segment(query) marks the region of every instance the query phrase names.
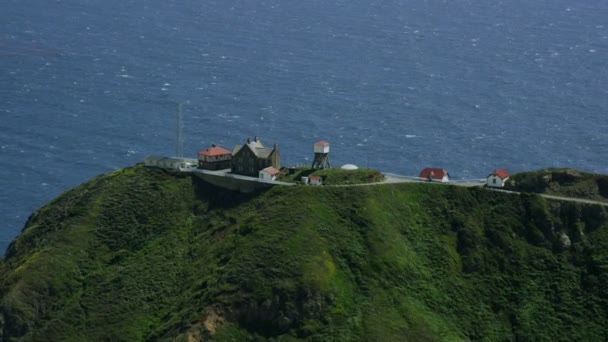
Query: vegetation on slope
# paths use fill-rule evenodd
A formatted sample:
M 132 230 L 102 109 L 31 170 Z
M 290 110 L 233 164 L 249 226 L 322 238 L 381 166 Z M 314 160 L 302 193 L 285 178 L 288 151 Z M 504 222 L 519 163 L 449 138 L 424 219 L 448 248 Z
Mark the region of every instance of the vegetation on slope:
M 0 274 L 0 340 L 197 340 L 239 341 L 288 340 L 434 341 L 475 340 L 600 340 L 608 335 L 608 241 L 608 214 L 603 207 L 546 201 L 535 195 L 518 195 L 432 184 L 406 184 L 365 187 L 276 187 L 263 193 L 244 195 L 220 190 L 188 177 L 178 177 L 137 166 L 99 177 L 70 191 L 33 214 L 23 232 L 9 248 Z
M 552 168 L 534 171 L 518 173 L 511 176 L 506 185 L 506 189 L 525 192 L 542 193 L 568 197 L 572 197 L 602 201 L 608 201 L 608 175 L 593 174 L 579 171 L 574 169 L 562 168 Z
M 384 175 L 379 170 L 367 168 L 364 168 L 352 170 L 346 170 L 337 168 L 329 169 L 312 169 L 304 167 L 300 168 L 296 168 L 292 174 L 281 174 L 280 180 L 290 182 L 300 182 L 302 177 L 309 177 L 315 175 L 321 176 L 324 185 L 349 185 L 373 183 L 384 181 Z

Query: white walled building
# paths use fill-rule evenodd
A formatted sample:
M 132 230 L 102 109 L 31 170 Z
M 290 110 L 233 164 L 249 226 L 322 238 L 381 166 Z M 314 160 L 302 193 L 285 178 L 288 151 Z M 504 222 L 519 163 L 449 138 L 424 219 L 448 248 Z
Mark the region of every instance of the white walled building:
M 259 178 L 260 180 L 269 181 L 274 181 L 280 173 L 280 171 L 273 167 L 268 167 L 259 171 Z
M 507 170 L 503 169 L 496 169 L 494 172 L 487 176 L 487 186 L 490 187 L 500 188 L 504 187 L 504 186 L 506 182 L 509 178 L 509 174 Z
M 322 184 L 322 177 L 317 175 L 311 175 L 313 176 L 309 176 L 309 184 L 315 186 L 323 185 Z
M 198 163 L 196 159 L 181 158 L 173 157 L 151 156 L 146 156 L 144 160 L 144 165 L 148 167 L 155 167 L 172 170 L 179 170 L 180 167 L 183 168 L 189 167 Z

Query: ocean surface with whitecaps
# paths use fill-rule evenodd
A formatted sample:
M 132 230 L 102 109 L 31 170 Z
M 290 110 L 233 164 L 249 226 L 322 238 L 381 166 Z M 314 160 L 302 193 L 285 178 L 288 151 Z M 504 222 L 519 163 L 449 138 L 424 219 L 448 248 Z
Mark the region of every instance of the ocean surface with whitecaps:
M 194 157 L 197 150 L 214 143 L 230 147 L 256 135 L 268 144 L 279 143 L 283 164 L 311 163 L 312 142 L 322 139 L 331 142 L 331 160 L 334 165 L 349 163 L 412 176 L 427 166 L 446 168 L 456 179 L 483 178 L 497 166 L 517 171 L 546 167 L 568 166 L 608 174 L 608 0 L 512 0 L 506 1 L 436 0 L 419 1 L 373 0 L 248 1 L 228 0 L 5 0 L 0 3 L 0 255 L 19 232 L 32 211 L 64 191 L 96 175 L 139 162 L 148 154 L 174 155 L 176 103 L 184 102 L 185 153 Z

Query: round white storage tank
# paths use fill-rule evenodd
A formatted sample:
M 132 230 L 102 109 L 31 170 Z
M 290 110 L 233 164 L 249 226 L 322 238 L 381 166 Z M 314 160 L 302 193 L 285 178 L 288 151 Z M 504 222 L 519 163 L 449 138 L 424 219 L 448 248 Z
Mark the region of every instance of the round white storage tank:
M 308 184 L 308 182 L 309 178 L 304 176 L 301 177 L 301 182 L 304 184 Z
M 346 170 L 356 170 L 359 168 L 356 165 L 352 164 L 345 164 L 341 166 L 341 169 Z

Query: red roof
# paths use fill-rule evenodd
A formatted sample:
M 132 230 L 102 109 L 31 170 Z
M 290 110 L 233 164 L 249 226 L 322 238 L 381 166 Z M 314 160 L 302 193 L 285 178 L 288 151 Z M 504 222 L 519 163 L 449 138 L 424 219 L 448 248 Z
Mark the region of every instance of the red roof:
M 429 178 L 441 180 L 444 176 L 448 175 L 448 174 L 447 170 L 438 168 L 424 168 L 420 173 L 419 177 L 422 178 Z
M 488 176 L 497 176 L 503 180 L 509 177 L 509 173 L 507 170 L 503 169 L 496 169 L 493 173 Z
M 312 175 L 308 178 L 311 180 L 317 180 L 321 179 L 321 176 L 317 175 Z
M 329 143 L 325 141 L 319 141 L 313 144 L 316 145 L 314 146 L 319 145 L 325 146 L 329 145 Z
M 204 150 L 202 150 L 198 151 L 198 155 L 213 156 L 217 156 L 222 155 L 231 154 L 231 151 L 229 151 L 223 148 L 218 146 L 212 145 L 212 146 Z
M 267 167 L 262 170 L 268 173 L 272 176 L 274 176 L 280 173 L 280 171 L 273 167 Z

